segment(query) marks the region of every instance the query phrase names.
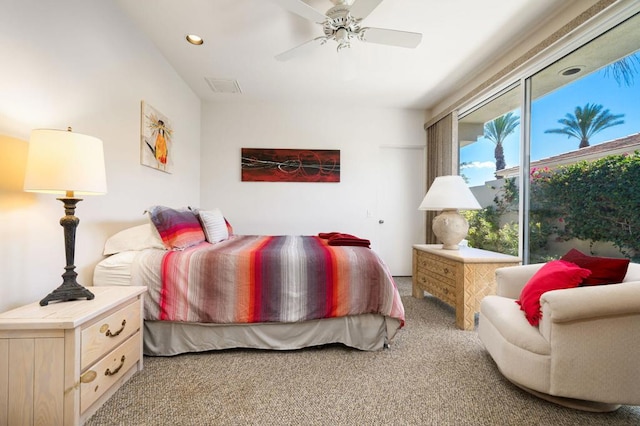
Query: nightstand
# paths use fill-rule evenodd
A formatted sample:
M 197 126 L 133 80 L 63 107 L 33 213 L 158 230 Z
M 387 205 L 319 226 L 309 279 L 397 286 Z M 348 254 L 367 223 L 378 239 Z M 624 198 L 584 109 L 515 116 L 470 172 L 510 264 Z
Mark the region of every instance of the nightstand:
M 84 423 L 122 384 L 143 367 L 142 346 L 143 297 L 147 287 L 123 287 L 90 287 L 95 296 L 94 300 L 80 300 L 40 306 L 37 302 L 0 314 L 0 425 L 76 425 Z
M 461 246 L 459 250 L 448 250 L 442 249 L 442 245 L 413 245 L 412 295 L 417 298 L 423 298 L 425 291 L 455 308 L 456 326 L 461 329 L 468 330 L 473 330 L 475 326 L 475 313 L 479 311 L 480 303 L 483 297 L 490 294 L 495 294 L 496 289 L 495 278 L 495 270 L 501 267 L 519 265 L 521 260 L 517 257 L 489 251 Z

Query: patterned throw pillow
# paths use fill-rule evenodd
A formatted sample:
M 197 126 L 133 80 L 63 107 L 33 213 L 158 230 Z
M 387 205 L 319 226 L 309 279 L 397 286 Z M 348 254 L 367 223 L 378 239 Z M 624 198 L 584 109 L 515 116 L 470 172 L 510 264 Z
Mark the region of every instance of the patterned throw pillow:
M 151 221 L 155 226 L 166 248 L 181 250 L 205 241 L 205 236 L 201 225 L 194 212 L 187 209 L 182 209 L 178 210 L 162 206 L 153 206 L 148 210 Z

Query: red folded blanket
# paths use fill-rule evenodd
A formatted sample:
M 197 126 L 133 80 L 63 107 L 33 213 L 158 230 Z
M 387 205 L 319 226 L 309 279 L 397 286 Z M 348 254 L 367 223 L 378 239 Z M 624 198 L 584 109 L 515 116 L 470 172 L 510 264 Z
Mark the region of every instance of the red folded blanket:
M 329 233 L 319 233 L 318 236 L 324 239 L 328 239 L 328 245 L 335 246 L 360 246 L 370 248 L 370 242 L 368 239 L 364 239 L 357 237 L 353 235 L 335 232 L 331 232 Z
M 370 241 L 365 239 L 343 238 L 333 238 L 328 240 L 328 245 L 335 246 L 360 246 L 370 248 Z
M 324 239 L 329 239 L 332 237 L 341 234 L 338 232 L 329 232 L 327 233 L 320 233 L 319 232 L 318 237 Z

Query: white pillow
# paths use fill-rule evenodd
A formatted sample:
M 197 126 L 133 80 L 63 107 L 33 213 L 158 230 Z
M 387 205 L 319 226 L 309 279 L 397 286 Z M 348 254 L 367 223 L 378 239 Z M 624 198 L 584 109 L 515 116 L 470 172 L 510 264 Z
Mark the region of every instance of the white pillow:
M 149 223 L 125 229 L 108 238 L 105 244 L 103 255 L 109 255 L 126 251 L 136 251 L 148 248 L 153 248 L 166 249 L 156 229 Z
M 198 210 L 198 213 L 207 241 L 213 244 L 228 239 L 229 237 L 228 229 L 223 215 L 220 209 L 216 208 L 211 210 Z

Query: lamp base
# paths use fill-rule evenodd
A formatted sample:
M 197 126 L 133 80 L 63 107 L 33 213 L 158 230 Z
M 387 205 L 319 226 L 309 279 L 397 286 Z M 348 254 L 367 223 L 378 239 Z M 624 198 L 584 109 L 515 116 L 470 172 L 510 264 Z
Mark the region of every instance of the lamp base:
M 452 250 L 459 250 L 459 244 L 467 235 L 469 227 L 467 220 L 459 214 L 457 210 L 443 210 L 440 214 L 433 219 L 432 226 L 433 232 L 443 244 L 443 249 Z
M 72 197 L 74 196 L 68 193 L 66 197 L 57 198 L 64 203 L 65 215 L 59 222 L 64 229 L 65 250 L 67 265 L 62 276 L 64 283 L 39 302 L 40 306 L 45 306 L 52 301 L 68 301 L 80 299 L 92 300 L 96 296 L 76 281 L 77 274 L 75 271 L 74 259 L 75 249 L 75 232 L 79 222 L 78 218 L 74 216 L 76 205 L 81 199 Z
M 64 302 L 80 299 L 92 300 L 96 296 L 80 284 L 73 282 L 65 282 L 39 302 L 40 306 L 46 306 L 49 302 L 56 301 Z

